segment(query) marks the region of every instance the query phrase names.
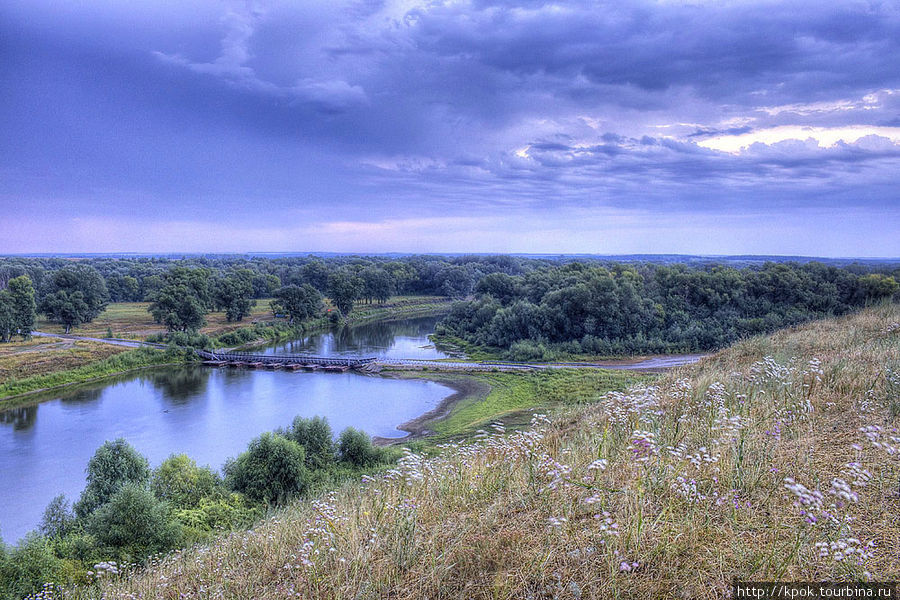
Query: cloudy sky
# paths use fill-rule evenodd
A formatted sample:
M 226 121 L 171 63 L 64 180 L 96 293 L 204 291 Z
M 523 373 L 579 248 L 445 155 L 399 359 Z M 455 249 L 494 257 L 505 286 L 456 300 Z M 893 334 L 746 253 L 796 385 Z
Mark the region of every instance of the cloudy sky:
M 698 1 L 650 0 L 537 1 L 469 0 L 124 1 L 4 0 L 0 6 L 0 252 L 223 251 L 747 253 L 900 257 L 900 4 L 895 0 Z

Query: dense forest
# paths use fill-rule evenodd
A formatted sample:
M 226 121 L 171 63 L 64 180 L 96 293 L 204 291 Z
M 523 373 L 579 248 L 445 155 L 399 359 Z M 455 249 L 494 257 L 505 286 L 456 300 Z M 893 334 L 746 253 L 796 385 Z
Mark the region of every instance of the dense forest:
M 456 303 L 451 312 L 438 326 L 438 334 L 459 339 L 475 345 L 505 350 L 508 357 L 521 360 L 552 359 L 568 354 L 613 355 L 647 353 L 704 351 L 721 347 L 741 338 L 825 316 L 842 314 L 870 303 L 883 301 L 898 295 L 897 271 L 871 272 L 862 268 L 840 268 L 813 262 L 805 264 L 773 263 L 740 269 L 720 266 L 692 268 L 681 265 L 593 265 L 578 263 L 536 269 L 522 275 L 489 274 L 476 284 L 474 301 Z

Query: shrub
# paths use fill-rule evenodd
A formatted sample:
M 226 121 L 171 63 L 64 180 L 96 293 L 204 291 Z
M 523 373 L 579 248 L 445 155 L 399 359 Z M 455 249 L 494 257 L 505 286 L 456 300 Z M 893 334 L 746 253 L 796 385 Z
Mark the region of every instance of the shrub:
M 202 499 L 221 495 L 224 491 L 222 482 L 218 475 L 208 467 L 198 467 L 196 463 L 185 454 L 169 456 L 153 473 L 150 485 L 152 491 L 157 499 L 168 502 L 172 507 L 180 509 L 193 508 L 199 505 Z
M 93 565 L 101 561 L 105 558 L 102 552 L 98 547 L 97 541 L 93 536 L 82 531 L 72 530 L 63 538 L 56 538 L 51 541 L 54 553 L 60 558 L 70 562 L 79 563 L 83 565 Z
M 546 350 L 543 344 L 536 343 L 530 340 L 524 340 L 512 344 L 508 353 L 509 358 L 520 361 L 539 360 L 543 360 L 545 356 Z
M 118 559 L 130 561 L 139 561 L 155 553 L 166 551 L 177 546 L 180 538 L 180 525 L 170 518 L 167 503 L 160 502 L 147 488 L 133 484 L 129 484 L 122 487 L 111 497 L 109 501 L 92 513 L 86 522 L 86 531 L 95 537 L 100 545 L 108 548 Z
M 169 344 L 182 347 L 199 348 L 210 348 L 212 344 L 210 339 L 207 335 L 194 332 L 171 332 L 166 336 L 165 341 Z
M 262 517 L 262 511 L 250 504 L 241 494 L 233 493 L 213 498 L 209 497 L 201 499 L 197 507 L 175 511 L 175 516 L 185 528 L 186 536 L 193 542 L 201 542 L 209 539 L 212 534 L 223 531 L 229 531 L 249 525 Z
M 127 484 L 146 485 L 150 476 L 149 462 L 123 439 L 120 438 L 112 442 L 107 441 L 95 453 L 88 463 L 87 472 L 87 485 L 75 507 L 75 512 L 79 518 L 84 518 L 108 501 L 120 489 Z
M 18 599 L 37 591 L 46 583 L 63 583 L 64 562 L 55 556 L 46 538 L 35 534 L 29 534 L 20 544 L 11 550 L 4 560 L 0 559 L 0 592 L 3 598 Z
M 304 492 L 308 485 L 308 474 L 305 464 L 305 450 L 294 441 L 272 433 L 264 433 L 250 443 L 248 450 L 233 460 L 229 460 L 225 465 L 226 485 L 231 489 L 242 493 L 252 500 L 272 505 L 280 504 L 291 498 Z
M 226 333 L 218 337 L 217 340 L 218 344 L 224 346 L 235 346 L 247 343 L 257 338 L 253 330 L 245 328 L 241 328 L 231 332 Z
M 338 443 L 338 452 L 340 460 L 348 463 L 356 467 L 370 467 L 375 465 L 383 460 L 383 453 L 380 449 L 373 446 L 371 439 L 368 434 L 363 431 L 348 427 L 341 434 Z
M 308 419 L 297 416 L 294 420 L 291 428 L 285 435 L 305 448 L 307 467 L 311 469 L 325 469 L 334 461 L 334 450 L 333 434 L 327 419 L 318 416 Z

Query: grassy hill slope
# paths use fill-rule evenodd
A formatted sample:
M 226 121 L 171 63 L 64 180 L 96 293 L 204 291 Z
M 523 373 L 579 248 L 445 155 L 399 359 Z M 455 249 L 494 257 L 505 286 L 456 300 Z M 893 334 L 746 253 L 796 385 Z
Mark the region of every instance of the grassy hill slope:
M 534 418 L 532 429 L 506 435 L 501 429 L 470 443 L 446 445 L 436 458 L 409 454 L 385 477 L 352 484 L 314 502 L 299 503 L 249 532 L 234 534 L 214 545 L 173 555 L 130 577 L 108 580 L 100 586 L 107 598 L 657 598 L 711 598 L 725 595 L 734 576 L 751 580 L 896 579 L 900 573 L 900 530 L 898 488 L 900 441 L 900 307 L 890 305 L 742 342 L 694 366 L 669 373 L 651 386 L 606 395 L 593 404 Z M 98 598 L 101 592 L 85 588 L 68 592 L 70 598 Z

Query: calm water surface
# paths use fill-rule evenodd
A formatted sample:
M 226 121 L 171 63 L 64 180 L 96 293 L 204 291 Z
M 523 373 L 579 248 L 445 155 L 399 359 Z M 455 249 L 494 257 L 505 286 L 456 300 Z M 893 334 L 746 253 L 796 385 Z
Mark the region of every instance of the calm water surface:
M 357 356 L 387 358 L 406 358 L 422 360 L 444 358 L 449 356 L 435 348 L 426 337 L 434 331 L 435 326 L 441 317 L 425 317 L 392 322 L 378 322 L 343 328 L 330 332 L 311 335 L 301 339 L 268 347 L 264 350 L 264 354 L 309 354 L 319 356 Z
M 168 367 L 103 381 L 98 385 L 62 393 L 41 404 L 0 413 L 0 534 L 7 543 L 14 542 L 36 527 L 48 502 L 62 492 L 73 502 L 84 488 L 84 468 L 96 449 L 106 440 L 124 437 L 155 466 L 172 453 L 185 453 L 199 463 L 220 468 L 226 459 L 244 450 L 250 440 L 265 431 L 288 425 L 296 415 L 327 417 L 335 433 L 350 425 L 376 436 L 395 437 L 405 435 L 395 427 L 432 409 L 453 390 L 429 381 L 383 379 L 348 373 L 339 374 L 194 367 Z M 266 349 L 272 353 L 358 354 L 387 357 L 438 358 L 445 355 L 431 348 L 426 336 L 433 331 L 435 317 L 368 325 L 315 336 Z

